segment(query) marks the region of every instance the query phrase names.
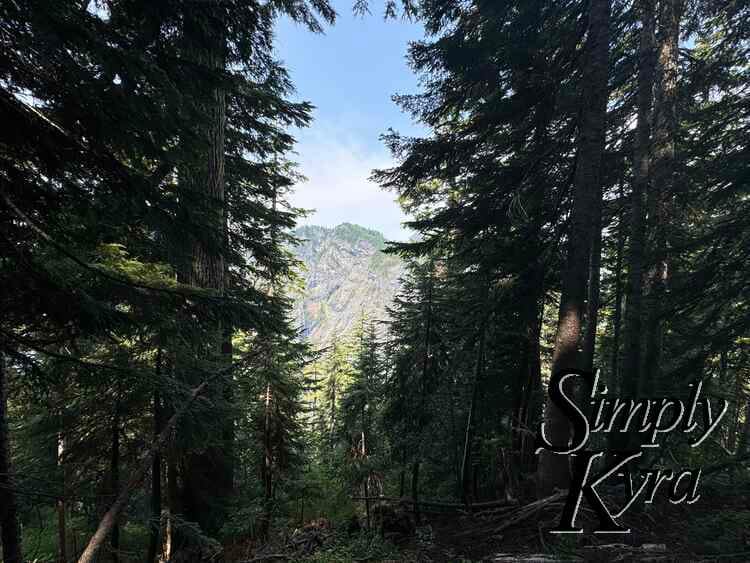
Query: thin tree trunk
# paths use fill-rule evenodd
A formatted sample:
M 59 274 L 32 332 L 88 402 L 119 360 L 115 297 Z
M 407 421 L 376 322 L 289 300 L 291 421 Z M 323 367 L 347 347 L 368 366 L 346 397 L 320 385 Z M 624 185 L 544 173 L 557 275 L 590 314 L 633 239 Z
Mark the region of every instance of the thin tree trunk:
M 632 192 L 630 198 L 629 231 L 629 246 L 627 260 L 626 304 L 624 322 L 622 360 L 619 371 L 620 391 L 625 398 L 636 398 L 640 392 L 642 350 L 643 292 L 646 232 L 647 228 L 644 201 L 645 193 L 651 193 L 653 188 L 649 186 L 651 174 L 651 141 L 653 93 L 655 74 L 655 0 L 640 0 L 641 24 L 638 69 L 637 118 L 635 137 Z M 612 449 L 625 449 L 636 437 L 621 433 L 612 433 L 609 438 Z
M 8 387 L 4 355 L 0 350 L 0 527 L 2 531 L 3 562 L 8 563 L 23 563 L 21 535 L 18 512 L 18 508 L 13 477 L 7 416 Z
M 116 499 L 119 492 L 120 470 L 120 414 L 119 395 L 115 400 L 114 412 L 112 426 L 111 467 L 110 465 L 112 498 Z M 119 520 L 115 520 L 112 531 L 111 536 L 112 562 L 119 563 L 119 547 L 120 533 Z
M 162 506 L 161 476 L 162 456 L 159 451 L 154 457 L 152 467 L 151 502 L 151 520 L 149 546 L 147 556 L 147 563 L 154 563 L 158 554 L 161 534 L 161 514 Z M 156 364 L 156 381 L 153 398 L 154 440 L 162 431 L 160 386 L 161 382 L 162 352 L 161 348 L 157 349 Z
M 169 452 L 167 458 L 166 467 L 167 473 L 166 477 L 168 510 L 167 520 L 165 526 L 165 532 L 164 553 L 166 561 L 172 561 L 172 557 L 175 552 L 176 542 L 175 517 L 181 512 L 177 464 L 174 452 Z
M 273 462 L 270 439 L 271 388 L 269 382 L 266 387 L 264 410 L 263 445 L 263 457 L 261 470 L 264 489 L 264 511 L 260 535 L 261 538 L 267 538 L 270 529 L 271 509 L 271 502 L 273 489 L 272 466 Z
M 530 260 L 528 266 L 518 279 L 522 294 L 520 311 L 522 335 L 522 355 L 520 376 L 521 388 L 516 390 L 517 395 L 512 428 L 513 449 L 517 451 L 523 468 L 530 471 L 535 459 L 528 440 L 529 430 L 536 425 L 540 409 L 539 392 L 541 388 L 541 364 L 540 351 L 541 319 L 540 315 L 544 296 L 544 265 L 542 261 L 542 244 L 541 237 L 544 218 L 544 204 L 547 180 L 543 172 L 542 156 L 548 145 L 548 130 L 554 106 L 554 97 L 541 104 L 537 111 L 534 135 L 534 156 L 536 160 L 535 169 L 531 181 L 528 205 L 530 221 L 528 237 L 529 254 Z
M 608 89 L 610 0 L 591 0 L 589 5 L 588 24 L 587 55 L 582 72 L 583 87 L 570 230 L 567 251 L 567 261 L 564 269 L 557 330 L 551 372 L 580 367 L 579 348 L 585 304 L 589 259 L 592 242 L 592 225 L 596 224 L 597 199 L 601 190 L 600 180 L 602 156 L 604 151 Z M 543 450 L 539 458 L 538 492 L 545 497 L 556 488 L 567 489 L 570 481 L 568 457 Z M 551 401 L 547 401 L 544 426 L 547 437 L 554 446 L 566 446 L 569 440 L 570 430 L 566 417 Z
M 600 279 L 601 259 L 602 231 L 601 217 L 602 209 L 602 195 L 600 189 L 595 202 L 596 208 L 594 213 L 593 236 L 589 261 L 589 269 L 588 290 L 586 312 L 586 324 L 584 334 L 582 351 L 583 357 L 583 367 L 586 371 L 593 372 L 596 342 L 596 334 L 598 322 L 598 314 L 600 303 Z
M 651 266 L 648 283 L 648 316 L 645 329 L 646 348 L 640 386 L 649 394 L 653 393 L 659 384 L 663 334 L 662 310 L 667 288 L 668 268 L 667 227 L 673 214 L 671 204 L 676 184 L 676 155 L 678 75 L 679 37 L 683 5 L 683 0 L 661 0 L 659 15 L 657 83 L 655 93 L 654 122 L 653 187 L 648 193 L 649 231 L 651 235 L 649 254 Z
M 615 284 L 614 295 L 614 307 L 612 324 L 613 328 L 612 353 L 610 363 L 610 368 L 609 387 L 612 393 L 617 394 L 620 386 L 619 369 L 620 341 L 622 318 L 622 304 L 623 290 L 622 277 L 623 255 L 626 235 L 625 232 L 623 206 L 621 205 L 618 221 L 618 229 L 616 255 L 614 271 Z M 619 196 L 621 201 L 623 197 L 621 183 Z
M 484 321 L 481 326 L 475 369 L 474 379 L 471 398 L 468 411 L 461 470 L 462 495 L 462 499 L 465 504 L 470 504 L 474 499 L 472 494 L 471 481 L 472 451 L 475 437 L 476 415 L 476 406 L 482 375 L 484 360 L 485 334 L 486 332 Z
M 369 477 L 369 470 L 363 482 L 363 488 L 365 497 L 366 519 L 368 531 L 371 527 L 370 505 L 368 485 Z M 367 461 L 366 436 L 364 429 L 364 408 L 362 412 L 363 424 L 363 430 L 361 433 L 361 456 L 364 463 Z
M 61 411 L 60 417 L 61 421 L 60 430 L 57 437 L 57 463 L 62 479 L 61 496 L 56 502 L 58 534 L 58 561 L 61 563 L 67 563 L 68 559 L 67 552 L 67 535 L 66 516 L 67 508 L 66 504 L 67 486 L 67 479 L 65 459 L 66 446 L 65 439 L 65 430 L 63 424 L 63 415 Z
M 414 509 L 415 519 L 418 524 L 421 522 L 421 516 L 419 508 L 419 475 L 420 461 L 415 461 L 413 465 L 411 484 L 412 499 L 414 504 Z

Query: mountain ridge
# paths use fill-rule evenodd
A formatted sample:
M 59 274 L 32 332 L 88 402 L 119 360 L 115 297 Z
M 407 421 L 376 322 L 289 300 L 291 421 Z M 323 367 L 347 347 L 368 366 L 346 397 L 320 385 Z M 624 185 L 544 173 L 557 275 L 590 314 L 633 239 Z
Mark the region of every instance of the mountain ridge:
M 305 284 L 305 291 L 295 305 L 295 316 L 306 338 L 315 344 L 327 343 L 333 336 L 345 334 L 353 329 L 356 321 L 363 315 L 375 320 L 384 320 L 387 315 L 386 309 L 400 288 L 399 279 L 403 270 L 402 260 L 397 256 L 385 254 L 386 238 L 379 231 L 346 222 L 334 227 L 307 225 L 299 227 L 292 234 L 302 242 L 293 249 L 295 255 L 305 266 L 302 274 Z

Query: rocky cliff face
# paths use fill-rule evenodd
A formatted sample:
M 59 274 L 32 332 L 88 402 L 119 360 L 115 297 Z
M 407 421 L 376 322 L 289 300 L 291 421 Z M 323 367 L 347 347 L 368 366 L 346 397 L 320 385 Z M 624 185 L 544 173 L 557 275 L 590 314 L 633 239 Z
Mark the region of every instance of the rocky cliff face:
M 296 256 L 307 266 L 303 273 L 306 284 L 305 294 L 296 304 L 296 316 L 299 324 L 303 327 L 304 335 L 316 344 L 327 342 L 331 336 L 343 334 L 351 330 L 363 313 L 373 320 L 385 319 L 385 310 L 398 290 L 398 279 L 402 272 L 402 261 L 397 257 L 382 253 L 385 241 L 381 233 L 348 223 L 344 223 L 332 229 L 318 226 L 306 226 L 298 228 L 294 234 L 303 241 L 295 250 Z

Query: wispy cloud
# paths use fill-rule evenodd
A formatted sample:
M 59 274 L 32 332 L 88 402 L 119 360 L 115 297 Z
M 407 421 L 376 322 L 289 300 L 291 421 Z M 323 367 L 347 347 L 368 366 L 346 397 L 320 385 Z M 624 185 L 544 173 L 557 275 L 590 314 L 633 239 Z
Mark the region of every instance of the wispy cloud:
M 309 180 L 296 186 L 289 200 L 294 206 L 316 210 L 302 223 L 322 225 L 331 227 L 347 221 L 381 231 L 388 238 L 394 240 L 405 240 L 410 234 L 400 224 L 405 218 L 394 198 L 394 194 L 383 190 L 368 178 L 373 169 L 391 166 L 393 162 L 387 150 L 376 143 L 365 144 L 346 123 L 321 122 L 316 120 L 311 128 L 298 132 L 297 157 L 300 172 Z

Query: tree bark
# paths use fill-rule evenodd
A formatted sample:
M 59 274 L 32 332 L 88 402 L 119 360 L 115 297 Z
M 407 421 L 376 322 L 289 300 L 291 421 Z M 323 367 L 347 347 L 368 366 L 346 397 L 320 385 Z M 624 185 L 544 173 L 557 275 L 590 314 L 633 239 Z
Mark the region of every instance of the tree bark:
M 521 344 L 522 354 L 519 377 L 520 383 L 515 390 L 517 395 L 512 428 L 512 437 L 513 449 L 517 451 L 523 470 L 531 470 L 535 461 L 528 438 L 530 429 L 537 424 L 541 406 L 539 393 L 541 388 L 541 361 L 540 354 L 541 316 L 544 294 L 544 265 L 542 261 L 542 228 L 544 221 L 544 206 L 547 182 L 543 167 L 543 155 L 547 149 L 549 137 L 548 132 L 555 102 L 554 95 L 549 95 L 538 105 L 533 139 L 535 164 L 529 188 L 528 208 L 529 221 L 527 237 L 529 264 L 519 277 L 519 286 L 521 290 L 520 309 L 522 340 Z M 534 86 L 543 88 L 543 84 Z
M 116 499 L 119 492 L 120 471 L 120 414 L 119 395 L 115 400 L 112 429 L 111 466 L 110 465 L 112 498 Z M 112 562 L 119 563 L 119 547 L 120 533 L 119 520 L 115 520 L 112 531 L 111 536 Z
M 66 519 L 67 505 L 66 501 L 67 493 L 67 470 L 65 462 L 66 443 L 64 423 L 64 414 L 61 405 L 60 416 L 60 429 L 57 436 L 57 463 L 60 473 L 62 479 L 61 496 L 56 502 L 58 543 L 58 559 L 59 563 L 67 563 L 68 559 L 67 554 L 67 528 Z M 61 389 L 59 397 L 62 406 L 64 403 L 64 393 Z
M 637 113 L 633 166 L 633 180 L 630 201 L 629 228 L 629 246 L 627 258 L 626 306 L 625 310 L 622 359 L 619 371 L 622 395 L 626 398 L 635 398 L 640 394 L 642 346 L 643 294 L 646 229 L 646 219 L 644 203 L 645 194 L 650 193 L 652 108 L 655 73 L 655 0 L 640 0 L 641 22 L 638 68 Z M 624 449 L 636 437 L 614 432 L 609 437 L 612 449 Z
M 661 357 L 663 341 L 663 304 L 666 297 L 668 275 L 667 228 L 673 213 L 671 201 L 675 193 L 676 181 L 676 155 L 679 40 L 680 24 L 683 8 L 683 0 L 662 0 L 659 5 L 658 54 L 657 77 L 654 108 L 653 187 L 648 193 L 649 247 L 650 269 L 648 279 L 648 314 L 645 330 L 646 347 L 640 386 L 649 394 L 653 393 L 659 385 Z
M 151 521 L 149 542 L 149 546 L 147 556 L 147 563 L 154 563 L 158 554 L 161 534 L 161 507 L 162 503 L 161 478 L 162 457 L 160 452 L 157 452 L 154 457 L 152 465 L 151 508 Z M 156 364 L 156 384 L 154 389 L 153 404 L 154 440 L 158 437 L 162 430 L 161 411 L 161 400 L 159 387 L 161 383 L 162 351 L 160 347 L 157 351 Z
M 21 533 L 18 512 L 18 508 L 15 490 L 15 483 L 13 478 L 8 425 L 7 418 L 7 408 L 8 386 L 4 355 L 0 350 L 0 523 L 3 553 L 3 560 L 7 563 L 23 563 Z
M 601 259 L 602 233 L 601 215 L 602 211 L 602 195 L 600 189 L 595 202 L 594 221 L 592 228 L 592 240 L 589 264 L 588 292 L 586 310 L 586 324 L 584 334 L 582 351 L 583 357 L 583 369 L 590 372 L 594 370 L 594 362 L 596 342 L 596 334 L 598 322 L 598 314 L 600 303 L 600 281 Z
M 592 225 L 596 224 L 596 201 L 601 189 L 600 181 L 602 156 L 605 143 L 606 114 L 608 95 L 610 0 L 590 0 L 588 22 L 587 54 L 582 71 L 582 97 L 570 229 L 567 248 L 567 261 L 564 269 L 557 330 L 552 362 L 552 372 L 581 367 L 578 348 L 581 336 L 581 323 L 584 313 L 592 238 Z M 538 476 L 538 493 L 546 496 L 556 488 L 567 489 L 571 480 L 567 456 L 557 455 L 544 450 L 540 454 Z M 570 432 L 568 421 L 562 412 L 548 400 L 546 405 L 544 427 L 546 435 L 553 445 L 559 446 L 568 444 Z
M 188 283 L 201 288 L 213 289 L 223 295 L 226 290 L 226 271 L 227 217 L 225 197 L 225 160 L 226 92 L 218 82 L 218 75 L 225 71 L 227 50 L 224 23 L 223 9 L 213 2 L 206 2 L 200 5 L 190 4 L 185 10 L 183 16 L 184 27 L 183 32 L 186 59 L 212 76 L 200 82 L 205 85 L 193 90 L 197 104 L 204 118 L 196 125 L 194 145 L 190 147 L 191 159 L 181 170 L 181 183 L 191 221 L 199 220 L 201 224 L 191 226 L 202 235 L 190 238 L 188 251 L 190 263 L 186 273 Z M 216 438 L 206 449 L 184 456 L 183 470 L 182 506 L 186 520 L 198 523 L 203 531 L 210 534 L 217 532 L 223 524 L 225 516 L 224 508 L 233 491 L 233 474 L 231 458 L 232 423 L 223 412 L 214 431 Z M 231 356 L 231 334 L 216 307 L 211 314 L 217 316 L 209 321 L 215 324 L 215 337 L 210 340 L 206 356 L 219 359 L 218 364 L 226 364 L 226 358 Z M 232 396 L 231 384 L 223 383 L 211 389 L 211 395 L 218 403 L 222 403 Z
M 483 322 L 480 332 L 472 393 L 468 410 L 461 470 L 462 496 L 463 502 L 468 505 L 474 500 L 472 492 L 471 474 L 472 460 L 472 450 L 474 446 L 476 419 L 476 405 L 482 376 L 484 361 L 485 336 L 486 330 L 485 323 Z
M 411 484 L 412 499 L 414 503 L 414 507 L 415 521 L 419 524 L 421 520 L 421 516 L 419 508 L 419 499 L 418 501 L 419 493 L 419 475 L 420 461 L 416 460 L 413 465 Z
M 625 247 L 626 232 L 624 221 L 623 205 L 621 205 L 619 214 L 618 223 L 617 245 L 614 272 L 615 283 L 614 294 L 613 329 L 612 352 L 610 362 L 610 374 L 608 385 L 612 393 L 618 393 L 620 385 L 619 370 L 622 311 L 623 288 L 622 277 L 624 246 Z M 622 184 L 620 184 L 620 201 L 623 197 L 622 190 Z
M 267 383 L 266 388 L 264 406 L 263 449 L 263 457 L 261 467 L 261 474 L 264 487 L 264 510 L 260 533 L 260 537 L 265 539 L 268 535 L 270 527 L 271 513 L 271 506 L 273 490 L 273 457 L 270 434 L 271 430 L 270 426 L 271 404 L 271 384 Z

